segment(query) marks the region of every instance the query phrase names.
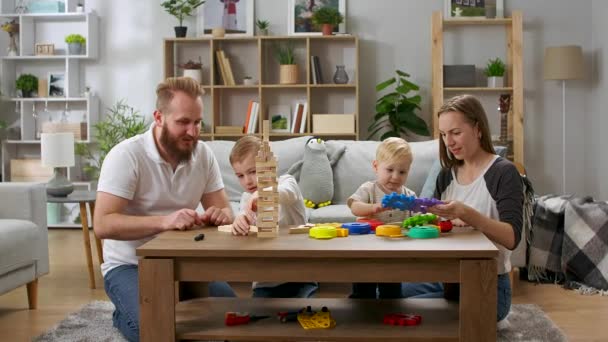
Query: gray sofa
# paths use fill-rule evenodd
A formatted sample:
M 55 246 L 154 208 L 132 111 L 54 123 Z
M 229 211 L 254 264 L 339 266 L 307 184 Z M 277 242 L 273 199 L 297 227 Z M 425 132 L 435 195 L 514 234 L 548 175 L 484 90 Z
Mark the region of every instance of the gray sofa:
M 48 236 L 46 214 L 46 192 L 44 184 L 30 183 L 0 183 L 0 295 L 23 285 L 27 285 L 28 299 L 30 309 L 36 309 L 37 289 L 37 279 L 49 272 Z
M 374 158 L 379 141 L 357 141 L 331 140 L 326 142 L 329 150 L 345 144 L 346 150 L 333 169 L 334 190 L 333 205 L 317 209 L 307 209 L 307 215 L 308 221 L 313 223 L 332 222 L 351 222 L 355 219 L 345 202 L 364 181 L 376 179 L 371 164 Z M 436 177 L 440 169 L 438 157 L 438 140 L 410 143 L 413 153 L 413 162 L 406 186 L 422 197 L 431 197 L 434 191 Z M 207 143 L 214 152 L 219 164 L 228 195 L 234 210 L 238 213 L 238 205 L 242 190 L 228 160 L 229 154 L 235 142 L 231 141 L 212 141 Z M 293 163 L 303 158 L 304 148 L 306 142 L 311 136 L 305 136 L 281 141 L 271 142 L 271 147 L 278 160 L 278 174 L 284 174 Z M 514 251 L 511 259 L 514 266 L 525 266 L 525 242 Z

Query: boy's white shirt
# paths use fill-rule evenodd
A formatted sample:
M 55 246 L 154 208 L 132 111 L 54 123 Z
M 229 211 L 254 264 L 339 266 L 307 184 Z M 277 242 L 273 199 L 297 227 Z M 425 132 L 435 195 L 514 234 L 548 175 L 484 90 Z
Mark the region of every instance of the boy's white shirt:
M 300 225 L 306 223 L 306 215 L 303 196 L 295 179 L 293 176 L 287 174 L 279 177 L 278 181 L 279 203 L 279 226 L 284 227 L 291 225 Z M 241 197 L 240 204 L 240 214 L 244 213 L 248 202 L 252 195 L 250 192 L 244 192 Z M 284 283 L 257 282 L 253 282 L 253 288 L 262 287 L 274 287 Z

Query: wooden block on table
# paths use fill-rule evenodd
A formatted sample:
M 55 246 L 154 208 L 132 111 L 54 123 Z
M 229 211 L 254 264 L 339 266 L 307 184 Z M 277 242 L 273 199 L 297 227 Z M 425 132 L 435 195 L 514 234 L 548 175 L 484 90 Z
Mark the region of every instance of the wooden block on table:
M 218 231 L 220 232 L 224 232 L 231 233 L 233 225 L 231 224 L 227 225 L 224 225 L 218 226 Z M 257 233 L 258 231 L 258 230 L 257 226 L 251 225 L 250 228 L 250 232 L 254 232 Z

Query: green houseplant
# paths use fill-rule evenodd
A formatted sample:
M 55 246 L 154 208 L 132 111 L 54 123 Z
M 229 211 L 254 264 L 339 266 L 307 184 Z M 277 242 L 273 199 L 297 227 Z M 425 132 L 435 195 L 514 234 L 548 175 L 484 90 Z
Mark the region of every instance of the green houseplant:
M 65 41 L 68 45 L 68 50 L 70 55 L 77 55 L 81 54 L 83 49 L 82 49 L 86 42 L 86 38 L 83 36 L 79 34 L 70 34 L 65 37 Z
M 256 26 L 258 29 L 259 30 L 259 34 L 263 36 L 267 36 L 268 35 L 268 31 L 270 24 L 271 23 L 267 20 L 257 20 L 256 22 Z
M 100 121 L 94 125 L 95 133 L 95 137 L 99 151 L 98 155 L 91 149 L 90 144 L 78 143 L 75 146 L 75 154 L 80 156 L 88 160 L 88 165 L 83 166 L 83 171 L 92 179 L 98 179 L 102 164 L 105 158 L 111 149 L 120 142 L 126 139 L 145 132 L 148 126 L 143 116 L 136 110 L 132 107 L 126 104 L 124 100 L 119 100 L 113 107 L 109 108 L 104 120 Z
M 16 89 L 21 90 L 22 96 L 25 97 L 32 97 L 32 93 L 37 90 L 38 86 L 38 78 L 31 74 L 21 74 L 16 81 Z
M 504 75 L 506 68 L 505 63 L 498 57 L 494 59 L 489 59 L 485 69 L 484 68 L 484 73 L 488 80 L 488 86 L 493 88 L 498 87 L 502 87 L 504 84 Z
M 320 26 L 322 29 L 323 35 L 331 35 L 335 26 L 341 24 L 344 20 L 344 16 L 340 13 L 338 9 L 331 7 L 326 7 L 317 8 L 313 13 L 311 18 L 314 25 Z
M 425 136 L 431 136 L 426 122 L 418 116 L 415 112 L 420 109 L 421 96 L 417 94 L 410 94 L 410 92 L 415 92 L 419 91 L 419 86 L 407 80 L 410 75 L 400 70 L 396 70 L 396 76 L 393 77 L 376 85 L 376 91 L 380 92 L 386 89 L 390 86 L 394 85 L 394 90 L 380 97 L 376 102 L 376 112 L 373 123 L 369 126 L 368 130 L 370 133 L 368 140 L 385 129 L 379 140 L 383 140 L 388 137 L 399 137 L 403 134 L 408 135 L 409 132 Z
M 281 44 L 275 45 L 275 56 L 280 66 L 279 83 L 282 84 L 296 84 L 298 81 L 298 71 L 297 66 L 295 61 L 295 57 L 294 48 L 292 44 L 286 43 L 288 44 Z
M 161 3 L 161 5 L 165 10 L 167 12 L 179 20 L 179 26 L 174 27 L 176 37 L 185 37 L 187 32 L 187 27 L 183 27 L 183 22 L 184 18 L 188 17 L 193 15 L 193 11 L 197 8 L 205 3 L 205 1 L 195 0 L 167 0 Z

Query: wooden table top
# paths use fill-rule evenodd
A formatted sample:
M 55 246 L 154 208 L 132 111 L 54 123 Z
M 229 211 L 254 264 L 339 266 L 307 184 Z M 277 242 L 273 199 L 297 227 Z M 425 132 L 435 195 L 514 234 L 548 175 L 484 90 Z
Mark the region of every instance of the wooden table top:
M 481 232 L 468 227 L 455 229 L 449 233 L 442 233 L 439 238 L 429 239 L 391 238 L 378 237 L 374 235 L 350 235 L 349 237 L 324 240 L 311 239 L 307 234 L 288 234 L 288 229 L 281 229 L 279 238 L 257 238 L 255 233 L 248 236 L 234 236 L 230 233 L 218 232 L 216 227 L 205 227 L 201 229 L 186 231 L 170 231 L 162 233 L 138 248 L 135 254 L 145 257 L 215 257 L 280 258 L 370 258 L 495 258 L 498 254 L 498 248 Z M 194 236 L 204 232 L 205 238 L 201 241 L 194 241 Z

